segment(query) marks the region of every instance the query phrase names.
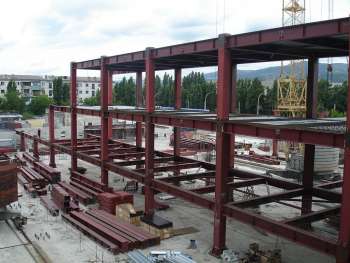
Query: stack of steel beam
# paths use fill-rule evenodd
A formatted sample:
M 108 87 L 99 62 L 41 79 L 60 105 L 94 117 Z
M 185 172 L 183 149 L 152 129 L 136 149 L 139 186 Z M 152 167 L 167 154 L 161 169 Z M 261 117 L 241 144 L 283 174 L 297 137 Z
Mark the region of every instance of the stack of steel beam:
M 97 197 L 100 209 L 101 209 L 114 215 L 115 215 L 116 207 L 117 205 L 122 204 L 128 203 L 133 204 L 133 195 L 129 193 L 125 192 L 121 192 L 111 193 L 106 192 L 98 195 Z
M 35 170 L 41 174 L 48 180 L 52 183 L 56 183 L 60 181 L 61 179 L 61 175 L 59 171 L 39 161 L 33 163 L 33 165 Z
M 19 177 L 20 181 L 23 185 L 27 183 L 31 184 L 34 187 L 38 187 L 42 188 L 46 186 L 48 183 L 48 181 L 40 174 L 31 168 L 29 167 L 24 166 L 20 168 L 21 176 Z
M 62 181 L 64 182 L 60 182 L 59 185 L 66 190 L 73 199 L 77 200 L 81 203 L 85 205 L 90 204 L 94 202 L 94 200 L 93 196 L 85 192 L 74 186 L 67 183 L 68 182 Z
M 60 209 L 64 212 L 68 212 L 70 209 L 70 201 L 71 201 L 69 193 L 63 188 L 59 185 L 55 184 L 53 186 L 51 194 L 53 201 L 57 206 Z
M 0 208 L 5 206 L 13 202 L 17 201 L 18 196 L 17 183 L 17 165 L 13 163 L 9 163 L 5 162 L 0 167 Z
M 143 230 L 130 224 L 121 222 L 115 217 L 101 210 L 88 210 L 86 213 L 82 212 L 73 211 L 68 215 L 63 215 L 63 219 L 69 222 L 81 230 L 81 231 L 90 236 L 109 248 L 113 252 L 126 252 L 136 248 L 144 248 L 159 244 L 160 240 L 159 238 L 146 232 Z
M 72 171 L 71 174 L 71 181 L 78 183 L 95 191 L 98 192 L 102 193 L 103 192 L 112 192 L 113 189 L 99 182 L 89 178 L 87 176 L 80 173 L 76 171 Z
M 27 152 L 24 152 L 23 155 L 22 155 L 25 160 L 32 164 L 34 164 L 37 160 L 37 159 Z
M 52 200 L 49 196 L 45 195 L 46 196 L 40 196 L 40 200 L 42 205 L 47 209 L 52 216 L 58 216 L 59 214 L 59 210 L 57 206 Z
M 92 196 L 96 199 L 96 198 L 98 194 L 102 193 L 102 192 L 96 189 L 92 189 L 92 188 L 85 185 L 79 182 L 77 182 L 73 180 L 71 180 L 70 182 L 70 186 L 71 184 L 72 186 L 77 188 L 82 191 Z
M 54 183 L 56 183 L 60 181 L 61 179 L 61 175 L 59 171 L 53 168 L 48 165 L 41 162 L 34 157 L 30 154 L 26 152 L 24 152 L 23 155 L 22 154 L 24 160 L 33 165 L 35 171 L 36 171 L 46 178 L 49 182 Z

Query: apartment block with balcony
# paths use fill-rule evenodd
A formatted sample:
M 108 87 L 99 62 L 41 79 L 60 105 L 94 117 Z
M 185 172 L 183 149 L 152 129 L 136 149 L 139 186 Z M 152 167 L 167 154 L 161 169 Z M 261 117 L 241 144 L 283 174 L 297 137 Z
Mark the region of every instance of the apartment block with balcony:
M 7 87 L 8 83 L 12 80 L 16 83 L 18 92 L 26 98 L 28 103 L 30 102 L 33 97 L 41 95 L 46 95 L 52 98 L 53 96 L 53 82 L 56 77 L 62 77 L 64 83 L 70 84 L 70 80 L 68 76 L 49 76 L 27 75 L 0 75 L 0 96 L 4 96 L 7 91 Z M 100 79 L 97 77 L 78 77 L 77 81 L 78 83 L 77 95 L 79 103 L 82 103 L 85 99 L 96 95 L 97 92 L 100 88 Z

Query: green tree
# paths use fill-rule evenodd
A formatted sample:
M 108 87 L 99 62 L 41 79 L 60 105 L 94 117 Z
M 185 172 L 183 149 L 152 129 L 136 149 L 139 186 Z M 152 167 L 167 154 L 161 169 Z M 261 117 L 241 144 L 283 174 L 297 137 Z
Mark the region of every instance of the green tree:
M 192 72 L 183 78 L 182 85 L 182 107 L 191 108 L 203 109 L 204 105 L 205 97 L 207 97 L 206 105 L 208 110 L 209 108 L 212 112 L 216 107 L 216 86 L 215 82 L 210 82 L 206 81 L 203 73 L 197 72 Z
M 60 105 L 61 105 L 62 101 L 62 95 L 63 85 L 63 81 L 61 77 L 60 77 L 53 79 L 53 99 L 55 104 Z
M 15 81 L 14 80 L 10 80 L 8 83 L 7 88 L 7 92 L 13 92 L 17 91 L 17 86 Z
M 31 112 L 35 115 L 44 115 L 46 110 L 52 102 L 52 98 L 51 100 L 47 95 L 42 95 L 32 98 L 31 102 L 28 107 L 30 112 Z
M 17 91 L 17 87 L 15 81 L 11 80 L 8 84 L 7 87 L 7 91 L 5 95 L 5 101 L 3 104 L 3 110 L 11 112 L 14 112 L 23 113 L 25 108 L 25 100 L 24 98 L 20 96 L 19 92 Z
M 70 85 L 67 83 L 63 83 L 63 81 L 62 77 L 58 77 L 53 80 L 53 99 L 55 104 L 58 105 L 69 105 L 70 97 L 70 92 L 69 94 L 70 89 Z
M 70 99 L 70 85 L 68 83 L 64 83 L 62 89 L 62 104 L 65 105 L 69 105 Z
M 123 79 L 115 84 L 113 91 L 113 103 L 117 105 L 120 105 L 135 106 L 135 98 L 136 84 L 133 78 L 131 76 L 128 80 L 125 76 Z
M 263 93 L 265 88 L 262 84 L 261 81 L 256 78 L 252 80 L 250 79 L 242 79 L 238 80 L 237 85 L 237 101 L 239 109 L 241 113 L 247 113 L 252 114 L 256 113 L 257 104 L 258 96 Z M 262 108 L 261 112 L 265 113 L 272 110 L 272 105 L 273 101 L 272 100 L 267 103 L 267 96 L 260 96 L 260 105 Z M 274 91 L 273 89 L 270 94 L 273 95 Z M 266 107 L 270 104 L 269 108 Z

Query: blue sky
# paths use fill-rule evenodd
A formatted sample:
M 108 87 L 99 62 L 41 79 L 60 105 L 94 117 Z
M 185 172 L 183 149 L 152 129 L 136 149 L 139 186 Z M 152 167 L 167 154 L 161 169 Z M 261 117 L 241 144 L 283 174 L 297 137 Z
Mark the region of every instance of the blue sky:
M 33 0 L 29 1 L 17 0 L 6 1 L 2 0 L 0 22 L 0 74 L 69 74 L 69 61 L 79 61 L 107 55 L 111 55 L 144 49 L 149 46 L 157 47 L 161 46 L 213 37 L 220 33 L 225 32 L 233 34 L 273 27 L 281 26 L 281 0 L 179 0 L 175 1 L 159 0 L 72 0 L 68 1 L 58 0 Z M 307 0 L 306 21 L 314 21 L 327 19 L 328 0 Z M 335 0 L 334 13 L 334 18 L 349 16 L 350 12 L 350 0 Z M 250 68 L 268 66 L 268 65 L 248 65 L 244 67 Z M 86 75 L 94 75 L 94 72 L 82 72 Z

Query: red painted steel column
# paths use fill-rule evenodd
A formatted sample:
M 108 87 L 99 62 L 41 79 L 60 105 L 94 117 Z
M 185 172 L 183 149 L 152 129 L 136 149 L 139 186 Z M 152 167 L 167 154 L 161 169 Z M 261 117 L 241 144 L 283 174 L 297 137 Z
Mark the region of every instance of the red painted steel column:
M 180 93 L 182 92 L 181 88 L 182 82 L 181 69 L 177 68 L 174 73 L 175 77 L 174 81 L 175 87 L 175 107 L 173 107 L 177 110 L 180 110 L 182 102 L 181 99 L 182 94 Z M 174 157 L 180 156 L 180 150 L 181 144 L 180 146 L 181 134 L 181 128 L 179 127 L 174 127 L 174 131 L 173 135 L 174 135 L 173 141 L 174 147 L 173 145 L 174 153 Z M 180 174 L 180 170 L 175 168 L 174 172 L 174 176 L 178 176 Z
M 38 141 L 38 137 L 39 136 L 35 135 L 33 137 L 33 157 L 37 159 L 38 161 L 40 157 L 39 156 Z
M 345 146 L 344 153 L 344 171 L 343 175 L 342 198 L 340 224 L 338 244 L 338 249 L 336 259 L 336 263 L 346 263 L 350 262 L 350 106 L 349 108 L 350 100 L 350 68 L 348 68 L 348 82 L 347 105 L 346 124 Z M 350 57 L 350 29 L 348 34 L 349 42 L 349 59 Z
M 237 66 L 236 64 L 232 64 L 231 66 L 232 76 L 231 80 L 232 79 L 230 87 L 230 113 L 236 113 L 237 109 L 236 107 L 237 103 Z M 233 169 L 234 165 L 235 143 L 235 136 L 236 135 L 232 134 L 230 136 L 230 165 Z
M 273 139 L 272 142 L 272 156 L 277 157 L 278 157 L 278 141 L 275 139 Z
M 148 114 L 146 119 L 145 128 L 145 183 L 144 187 L 145 191 L 145 215 L 152 215 L 154 212 L 154 191 L 151 186 L 154 176 L 153 172 L 154 168 L 154 125 L 151 121 L 150 114 L 154 112 L 155 106 L 155 65 L 153 57 L 153 48 L 147 48 L 146 51 L 146 106 L 146 110 Z
M 113 105 L 113 71 L 108 71 L 108 105 L 111 106 Z M 112 139 L 113 133 L 113 118 L 109 117 L 108 118 L 108 138 L 111 139 Z
M 216 161 L 215 194 L 214 225 L 214 242 L 212 251 L 212 255 L 219 256 L 225 248 L 226 234 L 226 217 L 223 213 L 224 204 L 227 202 L 227 189 L 226 182 L 230 167 L 230 158 L 228 153 L 230 150 L 230 135 L 223 132 L 223 125 L 220 121 L 228 119 L 230 110 L 230 93 L 232 80 L 231 59 L 231 52 L 227 47 L 227 34 L 220 34 L 218 41 L 218 71 L 217 94 L 217 120 L 216 143 Z
M 108 96 L 109 78 L 109 74 L 107 66 L 107 57 L 101 57 L 100 62 L 101 60 L 101 67 L 100 71 L 101 75 L 101 91 L 100 89 L 101 99 L 100 103 L 101 107 L 101 157 L 100 155 L 101 161 L 101 183 L 108 187 L 108 171 L 105 167 L 105 162 L 108 162 L 108 140 L 109 142 L 108 135 L 109 128 L 108 109 Z
M 76 153 L 77 149 L 77 70 L 76 63 L 72 62 L 71 65 L 71 91 L 70 95 L 71 103 L 71 147 L 72 151 L 71 158 L 71 171 L 76 171 L 77 169 L 77 157 Z
M 311 193 L 313 185 L 314 169 L 315 145 L 305 144 L 304 157 L 303 185 L 304 189 L 310 192 L 309 194 L 304 194 L 302 198 L 302 209 L 301 214 L 311 213 L 312 209 L 312 195 Z M 318 59 L 313 58 L 309 58 L 308 61 L 307 91 L 306 100 L 306 119 L 312 119 L 317 118 L 317 97 L 318 75 Z
M 231 64 L 231 69 L 232 75 L 231 79 L 230 92 L 230 113 L 236 113 L 237 109 L 236 107 L 237 103 L 237 64 Z M 228 136 L 230 136 L 230 153 L 229 157 L 230 165 L 231 168 L 234 168 L 235 147 L 235 134 L 232 133 Z M 233 193 L 233 188 L 228 187 L 227 192 L 227 201 L 232 202 L 234 198 Z
M 141 107 L 142 105 L 142 71 L 140 71 L 136 73 L 136 103 L 135 103 L 137 108 Z M 141 148 L 142 146 L 142 122 L 136 122 L 136 146 L 137 148 Z
M 53 143 L 55 142 L 55 135 L 54 128 L 55 130 L 54 124 L 55 126 L 54 117 L 54 109 L 52 105 L 50 105 L 49 108 L 49 113 L 48 117 L 49 125 L 49 139 L 51 144 Z M 50 160 L 49 165 L 54 168 L 56 167 L 55 160 L 55 150 L 53 146 L 51 145 L 50 146 Z
M 26 150 L 25 143 L 25 137 L 23 131 L 20 135 L 20 151 L 24 152 Z

